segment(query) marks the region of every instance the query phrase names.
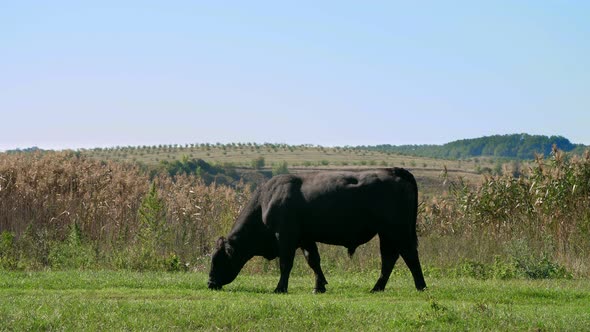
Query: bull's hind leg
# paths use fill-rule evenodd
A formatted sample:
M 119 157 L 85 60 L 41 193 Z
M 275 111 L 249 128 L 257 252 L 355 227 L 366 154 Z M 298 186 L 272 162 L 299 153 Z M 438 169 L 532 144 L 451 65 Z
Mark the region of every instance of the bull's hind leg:
M 383 291 L 388 281 L 396 262 L 399 257 L 399 253 L 393 244 L 392 240 L 380 234 L 379 237 L 380 241 L 381 263 L 381 274 L 371 292 Z
M 412 248 L 414 249 L 402 250 L 401 255 L 412 274 L 415 284 L 416 289 L 421 291 L 425 289 L 426 285 L 420 263 L 417 248 Z
M 310 242 L 301 247 L 305 257 L 308 264 L 314 272 L 315 276 L 315 284 L 314 293 L 324 293 L 326 290 L 325 286 L 328 282 L 326 280 L 320 265 L 320 258 L 317 246 L 315 242 Z

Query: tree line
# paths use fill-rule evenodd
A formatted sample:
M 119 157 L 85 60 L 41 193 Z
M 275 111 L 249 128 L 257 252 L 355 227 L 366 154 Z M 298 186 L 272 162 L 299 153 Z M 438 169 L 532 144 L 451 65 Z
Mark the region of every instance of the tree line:
M 560 136 L 531 135 L 523 133 L 519 134 L 485 136 L 479 138 L 458 140 L 441 145 L 402 145 L 398 146 L 386 144 L 373 146 L 359 146 L 359 148 L 376 151 L 387 152 L 424 157 L 448 159 L 458 159 L 484 156 L 520 159 L 534 159 L 536 154 L 540 154 L 547 156 L 550 154 L 554 145 L 561 151 L 570 152 L 581 155 L 586 147 L 581 144 L 574 144 L 564 137 Z

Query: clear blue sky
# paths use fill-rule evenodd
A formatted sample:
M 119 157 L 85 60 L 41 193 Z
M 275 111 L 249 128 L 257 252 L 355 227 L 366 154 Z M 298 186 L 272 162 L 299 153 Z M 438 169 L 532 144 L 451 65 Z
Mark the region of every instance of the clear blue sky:
M 458 139 L 497 134 L 522 133 L 566 136 L 576 143 L 590 144 L 590 1 L 264 1 L 16 1 L 0 2 L 0 150 L 38 146 L 44 148 L 70 148 L 212 142 L 274 142 L 294 144 L 349 145 L 374 144 L 439 144 Z

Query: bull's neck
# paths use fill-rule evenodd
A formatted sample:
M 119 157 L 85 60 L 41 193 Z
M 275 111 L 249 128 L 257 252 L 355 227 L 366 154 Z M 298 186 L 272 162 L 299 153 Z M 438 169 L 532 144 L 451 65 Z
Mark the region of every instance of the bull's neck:
M 270 233 L 263 223 L 262 218 L 262 214 L 260 206 L 250 206 L 249 211 L 244 211 L 239 217 L 232 230 L 227 236 L 229 242 L 235 249 L 245 254 L 242 254 L 249 259 L 255 256 L 259 256 L 270 257 L 274 255 L 274 237 L 269 237 Z
M 260 226 L 262 225 L 261 214 L 258 213 L 259 209 L 252 209 L 250 206 L 248 210 L 241 213 L 233 228 L 227 237 L 230 244 L 236 250 L 240 252 L 240 254 L 249 259 L 256 255 L 256 246 L 258 241 L 257 237 L 260 232 Z

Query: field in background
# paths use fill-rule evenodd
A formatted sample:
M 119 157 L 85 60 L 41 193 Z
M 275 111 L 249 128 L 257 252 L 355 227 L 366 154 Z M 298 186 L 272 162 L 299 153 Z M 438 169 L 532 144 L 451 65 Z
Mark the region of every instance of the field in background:
M 242 275 L 221 291 L 206 290 L 206 273 L 98 272 L 0 272 L 0 330 L 289 330 L 296 331 L 319 330 L 476 330 L 585 330 L 590 324 L 590 285 L 589 281 L 559 280 L 540 281 L 522 280 L 498 281 L 435 277 L 425 274 L 430 288 L 424 292 L 417 292 L 406 269 L 393 275 L 385 292 L 374 294 L 368 292 L 376 278 L 376 273 L 328 273 L 328 293 L 317 295 L 311 293 L 313 278 L 311 273 L 291 277 L 289 295 L 272 294 L 278 276 L 262 274 L 252 276 Z
M 470 184 L 479 184 L 483 178 L 482 174 L 512 170 L 513 162 L 495 158 L 472 158 L 464 160 L 449 160 L 421 157 L 376 151 L 372 151 L 349 147 L 326 147 L 306 145 L 293 146 L 281 144 L 232 143 L 230 144 L 198 144 L 107 148 L 82 150 L 82 154 L 98 160 L 108 160 L 134 162 L 153 168 L 164 162 L 172 162 L 186 159 L 201 159 L 211 164 L 234 167 L 240 172 L 248 172 L 252 170 L 252 161 L 263 157 L 265 166 L 261 169 L 270 171 L 274 165 L 285 162 L 292 173 L 319 170 L 333 170 L 337 169 L 352 170 L 364 168 L 399 167 L 410 169 L 417 178 L 421 193 L 429 196 L 433 194 L 442 194 L 446 188 L 440 173 L 446 168 L 451 179 L 456 180 L 460 177 Z
M 303 145 L 295 146 L 280 144 L 256 144 L 252 143 L 242 144 L 198 144 L 144 147 L 121 147 L 84 150 L 84 154 L 99 159 L 106 159 L 135 161 L 151 165 L 167 160 L 179 160 L 184 156 L 197 159 L 202 159 L 208 162 L 221 164 L 228 163 L 238 167 L 249 167 L 253 158 L 263 157 L 269 165 L 285 161 L 292 167 L 327 166 L 382 166 L 414 167 L 442 169 L 445 164 L 449 167 L 473 172 L 477 166 L 475 160 L 455 162 L 451 166 L 449 161 L 421 157 L 407 156 L 391 153 L 364 150 L 350 147 L 327 147 Z

